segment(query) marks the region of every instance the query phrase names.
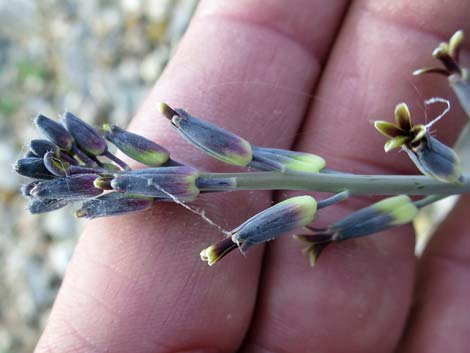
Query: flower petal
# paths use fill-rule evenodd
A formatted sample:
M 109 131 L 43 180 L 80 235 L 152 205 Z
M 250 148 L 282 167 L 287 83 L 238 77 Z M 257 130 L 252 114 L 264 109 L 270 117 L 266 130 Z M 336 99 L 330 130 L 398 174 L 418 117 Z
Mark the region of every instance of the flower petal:
M 405 136 L 397 136 L 393 138 L 388 140 L 385 144 L 384 147 L 385 152 L 389 152 L 391 150 L 396 148 L 401 147 L 407 143 L 409 139 L 409 137 Z
M 380 120 L 374 122 L 374 126 L 378 132 L 379 132 L 383 135 L 390 138 L 393 138 L 397 136 L 404 135 L 406 134 L 406 132 L 394 124 L 391 123 L 386 121 L 380 121 Z
M 395 119 L 398 126 L 399 127 L 405 131 L 409 131 L 411 129 L 412 125 L 410 114 L 409 110 L 406 104 L 407 103 L 399 103 L 395 108 Z

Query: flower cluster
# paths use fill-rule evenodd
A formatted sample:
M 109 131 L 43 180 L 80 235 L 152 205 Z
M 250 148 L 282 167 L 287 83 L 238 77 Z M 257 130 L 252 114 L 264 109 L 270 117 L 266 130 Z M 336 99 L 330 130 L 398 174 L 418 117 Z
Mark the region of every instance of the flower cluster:
M 35 124 L 45 138 L 32 140 L 25 156 L 16 162 L 15 169 L 18 173 L 33 180 L 21 187 L 22 194 L 30 199 L 29 209 L 33 214 L 53 211 L 72 203 L 80 203 L 80 208 L 74 213 L 78 217 L 93 218 L 118 215 L 149 209 L 159 202 L 173 202 L 185 205 L 205 193 L 261 189 L 276 190 L 308 190 L 330 192 L 331 196 L 319 201 L 308 195 L 290 197 L 255 215 L 231 231 L 224 231 L 224 238 L 200 252 L 201 259 L 212 265 L 237 247 L 243 254 L 254 245 L 265 243 L 297 229 L 297 238 L 309 243 L 306 251 L 313 265 L 325 247 L 329 244 L 375 233 L 411 222 L 420 208 L 450 194 L 470 192 L 470 180 L 462 175 L 459 158 L 451 148 L 443 144 L 428 132 L 430 125 L 413 124 L 406 103 L 397 104 L 395 111 L 395 124 L 384 121 L 375 121 L 375 128 L 389 139 L 384 146 L 386 151 L 402 148 L 425 176 L 364 176 L 328 170 L 324 159 L 316 154 L 255 145 L 234 133 L 214 124 L 190 115 L 187 111 L 161 103 L 160 110 L 179 134 L 196 147 L 222 162 L 248 169 L 238 173 L 209 173 L 173 160 L 167 149 L 152 141 L 113 125 L 105 124 L 100 131 L 69 112 L 64 113 L 60 123 L 40 114 L 35 119 Z M 467 70 L 458 65 L 458 54 L 463 32 L 457 32 L 448 43 L 441 44 L 434 54 L 444 65 L 446 69 L 423 69 L 416 73 L 437 72 L 447 75 L 454 90 L 470 113 L 470 88 L 457 91 L 455 87 L 469 87 Z M 315 228 L 310 226 L 320 209 L 332 206 L 354 195 L 372 193 L 392 196 L 355 212 L 325 228 Z M 146 165 L 141 169 L 133 169 L 109 150 L 108 141 L 127 157 Z M 405 194 L 429 195 L 414 202 Z

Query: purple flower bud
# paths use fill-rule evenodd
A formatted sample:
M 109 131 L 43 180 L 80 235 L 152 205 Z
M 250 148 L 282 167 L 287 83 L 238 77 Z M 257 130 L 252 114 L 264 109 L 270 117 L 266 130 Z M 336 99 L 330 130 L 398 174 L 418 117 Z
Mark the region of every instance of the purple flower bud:
M 153 207 L 154 203 L 154 198 L 142 196 L 129 195 L 116 192 L 112 192 L 84 202 L 79 210 L 74 214 L 78 217 L 83 217 L 92 219 L 94 218 L 120 215 L 133 212 L 140 211 Z
M 56 178 L 52 180 L 40 182 L 30 191 L 31 195 L 37 198 L 51 199 L 78 200 L 95 197 L 101 194 L 104 190 L 94 187 L 94 181 L 99 177 L 94 174 L 77 174 L 64 177 Z
M 43 157 L 47 152 L 53 152 L 54 155 L 58 156 L 60 151 L 59 147 L 53 143 L 48 140 L 42 139 L 34 139 L 30 141 L 30 147 L 33 152 L 39 157 Z
M 38 155 L 33 152 L 33 151 L 30 150 L 28 151 L 24 154 L 24 158 L 34 157 L 37 158 L 41 158 Z
M 123 153 L 135 160 L 149 166 L 159 166 L 168 161 L 169 153 L 166 149 L 154 142 L 139 135 L 127 131 L 120 128 L 115 125 L 106 125 L 102 128 L 106 131 L 105 138 L 116 146 Z
M 30 157 L 22 158 L 16 161 L 14 168 L 17 173 L 24 176 L 36 179 L 51 179 L 54 177 L 48 170 L 45 166 L 42 158 Z
M 71 151 L 73 144 L 73 137 L 62 125 L 55 121 L 41 114 L 40 114 L 34 119 L 34 123 L 49 140 L 61 148 L 67 151 Z
M 70 164 L 67 162 L 63 161 L 56 157 L 53 151 L 49 151 L 44 154 L 43 161 L 44 165 L 50 173 L 56 176 L 64 176 L 68 174 L 68 169 L 70 168 Z
M 154 197 L 164 200 L 172 201 L 175 198 L 182 201 L 193 201 L 199 194 L 199 190 L 196 186 L 196 180 L 199 175 L 198 171 L 194 168 L 183 166 L 185 167 L 173 167 L 151 168 L 133 171 L 121 174 L 116 174 L 114 178 L 111 182 L 111 187 L 116 191 L 136 195 L 140 195 Z
M 417 214 L 418 210 L 412 200 L 407 195 L 399 195 L 384 199 L 372 205 L 354 212 L 325 229 L 317 229 L 309 228 L 315 233 L 304 235 L 298 235 L 297 238 L 307 242 L 311 245 L 304 251 L 309 255 L 312 266 L 315 264 L 319 256 L 325 247 L 331 243 L 364 236 L 372 234 L 411 222 Z
M 26 197 L 29 197 L 33 195 L 31 195 L 31 191 L 40 181 L 41 180 L 36 180 L 27 184 L 23 184 L 20 189 L 21 194 Z
M 51 212 L 64 207 L 68 204 L 68 202 L 64 200 L 50 199 L 42 199 L 34 198 L 30 203 L 28 206 L 28 210 L 33 214 L 39 214 L 44 213 Z
M 305 195 L 305 196 L 292 197 L 277 204 L 265 210 L 251 218 L 238 227 L 231 231 L 233 241 L 240 245 L 240 250 L 243 252 L 253 245 L 269 241 L 291 230 L 305 226 L 312 222 L 317 210 L 317 205 L 316 201 L 313 197 Z
M 211 246 L 201 252 L 201 259 L 208 262 L 209 265 L 213 265 L 217 261 L 238 246 L 243 253 L 249 248 L 254 245 L 270 241 L 294 229 L 303 227 L 312 222 L 317 210 L 317 204 L 314 198 L 310 196 L 298 196 L 283 201 L 261 212 L 249 219 L 241 225 L 230 232 L 231 238 L 226 238 Z
M 104 154 L 107 150 L 107 146 L 106 142 L 96 131 L 92 126 L 86 123 L 82 120 L 73 114 L 69 112 L 65 112 L 63 116 L 62 123 L 67 129 L 73 137 L 78 147 L 83 151 L 93 156 L 98 156 Z
M 233 133 L 217 126 L 192 116 L 182 109 L 178 109 L 174 110 L 164 103 L 160 103 L 160 111 L 168 118 L 176 129 L 185 139 L 211 156 L 226 163 L 239 166 L 245 166 L 252 160 L 252 151 L 250 143 Z
M 55 156 L 53 152 L 49 151 L 44 155 L 43 159 L 45 167 L 49 170 L 49 172 L 56 176 L 65 176 L 75 174 L 98 174 L 107 173 L 107 170 L 103 169 L 83 166 L 72 164 Z

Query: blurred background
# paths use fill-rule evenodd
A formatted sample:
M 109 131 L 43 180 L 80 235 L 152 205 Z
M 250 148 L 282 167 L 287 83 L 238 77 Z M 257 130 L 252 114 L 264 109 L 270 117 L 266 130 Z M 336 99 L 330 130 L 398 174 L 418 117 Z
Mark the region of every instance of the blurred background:
M 73 217 L 70 207 L 49 214 L 31 216 L 25 209 L 26 202 L 17 192 L 23 179 L 12 172 L 14 161 L 26 151 L 25 141 L 39 136 L 32 124 L 32 119 L 39 112 L 54 118 L 65 110 L 70 110 L 94 126 L 109 122 L 125 126 L 136 111 L 171 56 L 197 5 L 197 0 L 95 0 L 91 1 L 57 0 L 0 0 L 0 246 L 0 352 L 32 352 L 42 330 L 83 223 Z M 417 254 L 421 251 L 435 226 L 452 206 L 455 198 L 423 211 L 415 223 L 418 233 Z M 469 138 L 461 144 L 460 151 L 470 152 Z
M 185 29 L 197 4 L 197 0 L 121 0 L 117 1 L 31 0 L 0 0 L 0 226 L 0 352 L 32 352 L 47 317 L 83 223 L 74 218 L 69 208 L 41 216 L 31 216 L 25 209 L 25 200 L 16 192 L 23 179 L 12 172 L 13 163 L 25 150 L 25 142 L 39 135 L 32 125 L 32 120 L 38 111 L 53 118 L 68 109 L 95 126 L 107 121 L 125 126 L 136 111 L 167 62 Z

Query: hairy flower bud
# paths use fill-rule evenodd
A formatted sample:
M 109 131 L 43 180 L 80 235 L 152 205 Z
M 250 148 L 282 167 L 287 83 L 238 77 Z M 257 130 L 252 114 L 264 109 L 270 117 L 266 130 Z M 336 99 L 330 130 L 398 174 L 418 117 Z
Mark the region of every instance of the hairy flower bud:
M 44 164 L 48 171 L 56 176 L 65 176 L 67 173 L 68 175 L 67 171 L 70 167 L 70 163 L 63 161 L 56 157 L 53 151 L 49 151 L 44 154 L 43 160 Z
M 50 212 L 57 210 L 66 206 L 69 203 L 65 200 L 55 199 L 45 199 L 33 198 L 29 204 L 28 207 L 29 212 L 33 214 L 38 214 Z
M 41 114 L 39 114 L 34 120 L 35 124 L 48 139 L 55 144 L 66 151 L 70 151 L 72 149 L 74 141 L 72 135 L 59 123 Z
M 14 168 L 17 173 L 24 176 L 36 179 L 51 179 L 54 177 L 44 165 L 43 158 L 33 157 L 25 157 L 27 158 L 22 158 L 16 161 Z
M 107 146 L 106 142 L 96 131 L 92 126 L 86 123 L 82 120 L 73 114 L 69 112 L 65 112 L 62 119 L 63 124 L 73 137 L 78 147 L 83 151 L 90 155 L 95 156 L 99 156 L 103 154 L 107 151 Z
M 299 196 L 287 199 L 259 213 L 246 221 L 241 225 L 230 232 L 231 236 L 231 242 L 225 239 L 209 247 L 201 252 L 201 259 L 208 262 L 211 265 L 235 248 L 234 243 L 238 246 L 240 251 L 244 252 L 254 245 L 270 241 L 291 230 L 305 226 L 312 222 L 317 210 L 317 204 L 314 198 L 310 196 Z
M 237 135 L 218 126 L 207 122 L 192 116 L 182 109 L 173 109 L 164 103 L 160 103 L 160 111 L 168 118 L 176 129 L 185 139 L 211 156 L 226 163 L 239 166 L 246 166 L 252 159 L 252 149 L 250 143 Z
M 40 139 L 34 139 L 30 141 L 30 146 L 31 150 L 35 153 L 35 155 L 39 157 L 43 157 L 47 152 L 53 152 L 54 155 L 58 156 L 60 152 L 60 148 L 55 144 L 49 141 L 50 140 Z
M 199 190 L 196 185 L 196 180 L 199 175 L 198 171 L 194 168 L 183 166 L 181 167 L 172 167 L 150 168 L 142 170 L 137 170 L 120 174 L 116 174 L 110 183 L 113 190 L 123 193 L 134 195 L 140 195 L 152 197 L 162 200 L 174 201 L 176 199 L 180 201 L 193 201 L 199 194 Z M 101 181 L 98 178 L 97 182 Z
M 44 181 L 39 183 L 30 191 L 31 195 L 37 198 L 51 199 L 78 200 L 85 199 L 97 196 L 101 194 L 103 190 L 95 187 L 94 182 L 98 177 L 98 175 L 92 174 L 77 174 L 74 175 L 56 178 L 52 180 Z
M 160 166 L 169 160 L 169 153 L 165 148 L 146 138 L 136 134 L 127 131 L 120 128 L 115 125 L 104 124 L 103 128 L 105 132 L 105 138 L 116 146 L 121 152 L 135 160 L 149 166 Z
M 112 216 L 120 215 L 143 210 L 153 207 L 155 198 L 135 195 L 129 195 L 116 192 L 112 192 L 84 202 L 79 210 L 75 212 L 76 217 L 83 217 L 92 219 L 94 218 Z
M 23 196 L 27 197 L 31 197 L 31 190 L 42 180 L 35 180 L 27 184 L 24 184 L 20 187 L 20 191 Z

